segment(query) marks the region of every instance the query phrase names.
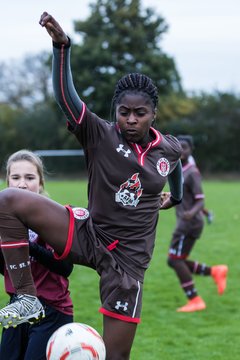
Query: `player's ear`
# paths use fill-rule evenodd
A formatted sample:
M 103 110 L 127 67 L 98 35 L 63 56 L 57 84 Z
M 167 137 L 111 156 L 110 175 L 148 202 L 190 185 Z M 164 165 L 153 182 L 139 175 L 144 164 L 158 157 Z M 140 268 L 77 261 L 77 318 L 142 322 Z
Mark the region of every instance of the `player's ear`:
M 154 122 L 156 120 L 157 112 L 157 108 L 155 108 L 153 112 L 154 116 Z
M 152 121 L 152 126 L 155 122 L 156 118 L 156 110 L 155 108 L 153 113 L 154 115 Z

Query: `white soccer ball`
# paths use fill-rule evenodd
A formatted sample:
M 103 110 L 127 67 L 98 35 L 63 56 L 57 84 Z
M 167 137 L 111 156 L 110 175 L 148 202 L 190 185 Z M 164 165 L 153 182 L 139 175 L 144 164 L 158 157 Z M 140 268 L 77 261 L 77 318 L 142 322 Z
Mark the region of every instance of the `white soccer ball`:
M 96 330 L 90 326 L 85 324 L 74 322 L 76 323 L 70 323 L 62 326 L 54 332 L 48 341 L 46 352 L 46 356 L 47 360 L 62 360 L 60 359 L 69 360 L 105 360 L 106 356 L 106 352 L 104 343 L 102 338 Z

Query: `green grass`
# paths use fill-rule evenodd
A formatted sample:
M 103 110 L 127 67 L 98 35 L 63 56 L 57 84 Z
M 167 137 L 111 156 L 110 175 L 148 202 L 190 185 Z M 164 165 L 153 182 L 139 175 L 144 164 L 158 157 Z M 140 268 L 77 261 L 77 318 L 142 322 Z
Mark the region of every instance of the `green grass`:
M 205 226 L 203 234 L 193 250 L 191 258 L 209 264 L 227 263 L 229 267 L 229 275 L 227 291 L 223 296 L 218 296 L 215 284 L 210 277 L 195 277 L 198 292 L 203 297 L 207 304 L 207 309 L 201 312 L 185 314 L 176 312 L 176 308 L 184 304 L 186 300 L 184 295 L 173 272 L 166 264 L 166 256 L 168 247 L 175 224 L 174 210 L 162 211 L 160 215 L 155 249 L 153 258 L 149 269 L 146 274 L 143 304 L 142 321 L 138 328 L 132 352 L 131 360 L 224 360 L 234 360 L 239 358 L 240 350 L 239 338 L 240 334 L 240 271 L 239 266 L 240 260 L 239 241 L 240 219 L 239 192 L 239 183 L 235 181 L 205 181 L 204 186 L 207 207 L 213 210 L 215 216 L 213 224 Z M 101 332 L 102 316 L 97 312 L 100 305 L 98 290 L 98 277 L 94 271 L 80 266 L 76 266 L 70 278 L 70 287 L 75 309 L 75 321 L 87 323 Z M 75 205 L 86 206 L 86 183 L 75 181 L 47 182 L 47 189 L 52 198 L 63 204 L 69 203 Z M 0 305 L 4 305 L 7 298 L 1 285 L 0 296 Z

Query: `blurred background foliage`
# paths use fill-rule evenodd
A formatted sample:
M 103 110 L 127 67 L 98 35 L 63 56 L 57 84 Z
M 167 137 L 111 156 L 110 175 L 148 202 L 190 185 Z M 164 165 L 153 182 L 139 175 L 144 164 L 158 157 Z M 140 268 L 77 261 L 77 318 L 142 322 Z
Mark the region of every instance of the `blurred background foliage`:
M 159 89 L 159 102 L 156 126 L 162 133 L 181 134 L 192 134 L 195 144 L 194 156 L 202 172 L 215 175 L 224 173 L 239 174 L 240 170 L 239 156 L 240 152 L 238 143 L 240 136 L 240 95 L 235 93 L 222 93 L 218 91 L 211 93 L 187 93 L 182 86 L 181 77 L 173 58 L 164 52 L 161 45 L 163 36 L 167 36 L 168 27 L 167 20 L 150 8 L 142 8 L 140 0 L 97 0 L 90 5 L 90 16 L 84 20 L 75 20 L 74 27 L 78 40 L 73 42 L 71 62 L 74 82 L 78 92 L 90 109 L 105 119 L 112 120 L 111 102 L 115 84 L 120 77 L 129 72 L 141 72 L 151 77 Z M 54 100 L 51 82 L 51 54 L 44 52 L 34 56 L 28 56 L 20 61 L 0 64 L 0 166 L 3 171 L 5 159 L 13 152 L 22 148 L 34 150 L 45 149 L 78 149 L 79 145 L 75 139 L 66 129 L 66 120 Z M 63 157 L 60 159 L 47 159 L 46 166 L 54 173 L 59 171 L 70 175 L 84 169 L 85 164 L 83 160 Z

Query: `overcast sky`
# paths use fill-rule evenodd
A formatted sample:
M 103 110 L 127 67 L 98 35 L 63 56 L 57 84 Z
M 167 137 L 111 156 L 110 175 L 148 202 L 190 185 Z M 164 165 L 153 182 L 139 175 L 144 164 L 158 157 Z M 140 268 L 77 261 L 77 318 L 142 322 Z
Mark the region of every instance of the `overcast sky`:
M 167 54 L 173 56 L 182 80 L 184 88 L 188 91 L 205 91 L 210 92 L 215 90 L 240 92 L 240 0 L 142 0 L 142 7 L 153 7 L 159 15 L 163 16 L 169 26 L 169 30 L 165 35 L 161 46 Z M 38 53 L 43 50 L 51 51 L 51 42 L 49 37 L 38 23 L 41 13 L 46 10 L 55 17 L 70 36 L 74 34 L 73 29 L 73 20 L 84 19 L 90 13 L 89 6 L 90 0 L 70 0 L 66 1 L 56 0 L 43 0 L 39 1 L 27 0 L 2 0 L 1 7 L 0 38 L 1 47 L 0 56 L 0 62 L 21 58 L 26 55 Z

